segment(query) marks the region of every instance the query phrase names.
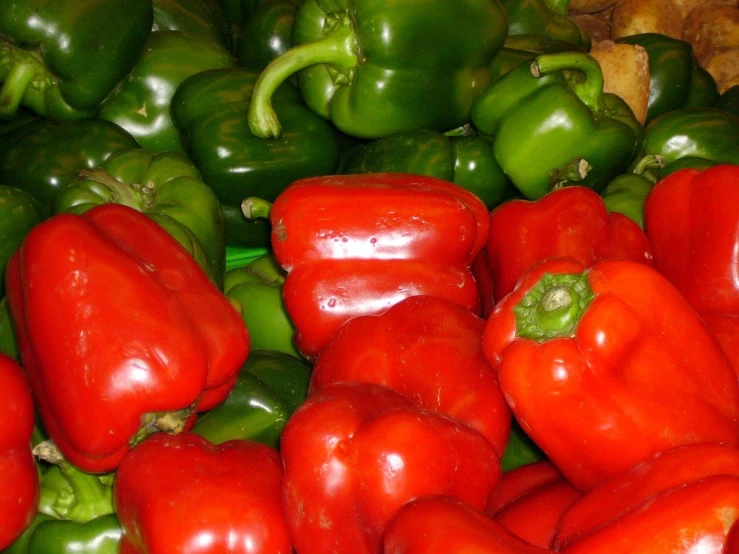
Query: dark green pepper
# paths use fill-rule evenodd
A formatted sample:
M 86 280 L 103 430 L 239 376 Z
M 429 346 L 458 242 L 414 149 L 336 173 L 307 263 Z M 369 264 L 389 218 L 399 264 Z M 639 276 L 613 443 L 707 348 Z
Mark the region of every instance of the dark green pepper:
M 152 27 L 153 15 L 151 0 L 5 0 L 0 11 L 0 80 L 3 84 L 0 94 L 0 117 L 11 117 L 21 104 L 44 116 L 56 119 L 76 119 L 94 115 L 120 82 L 126 78 L 137 62 Z
M 289 354 L 297 357 L 301 357 L 292 340 L 295 328 L 285 309 L 282 294 L 282 286 L 285 280 L 286 273 L 275 260 L 271 252 L 243 266 L 226 272 L 224 292 L 231 302 L 239 305 L 242 316 L 249 332 L 251 349 L 267 350 Z
M 663 113 L 674 110 L 689 107 L 705 107 L 712 106 L 719 96 L 716 84 L 712 76 L 698 64 L 691 45 L 687 42 L 656 33 L 645 33 L 621 38 L 615 42 L 641 46 L 646 49 L 649 61 L 650 79 L 648 107 L 646 119 L 647 123 Z
M 552 189 L 571 184 L 586 186 L 599 191 L 614 177 L 626 168 L 637 152 L 642 129 L 628 105 L 616 95 L 603 92 L 603 76 L 597 61 L 587 54 L 566 52 L 538 56 L 531 65 L 522 65 L 512 70 L 491 86 L 473 105 L 472 123 L 482 134 L 493 136 L 493 152 L 500 166 L 516 187 L 527 199 L 539 199 Z
M 8 303 L 6 296 L 0 299 L 0 352 L 20 362 L 20 357 L 18 349 L 17 341 Z
M 22 189 L 31 194 L 37 201 L 44 217 L 52 214 L 52 203 L 58 190 L 72 180 L 80 169 L 97 167 L 114 152 L 124 148 L 137 148 L 138 144 L 129 133 L 113 123 L 96 119 L 71 121 L 55 123 L 47 119 L 37 119 L 0 136 L 0 183 Z
M 492 77 L 493 83 L 514 68 L 525 63 L 531 63 L 538 55 L 563 52 L 587 52 L 582 46 L 571 42 L 553 39 L 545 35 L 509 35 L 506 39 L 504 46 L 493 59 L 491 66 Z
M 180 31 L 190 34 L 207 37 L 220 43 L 230 52 L 233 48 L 233 39 L 229 20 L 226 15 L 224 6 L 217 0 L 153 0 L 154 18 L 152 32 L 169 31 Z
M 218 42 L 201 36 L 177 31 L 151 33 L 144 52 L 130 77 L 113 99 L 100 114 L 100 118 L 113 122 L 129 131 L 143 149 L 156 153 L 167 151 L 185 153 L 170 114 L 170 103 L 177 87 L 189 76 L 211 69 L 232 67 L 236 64 L 230 52 Z
M 291 33 L 297 5 L 297 0 L 268 0 L 261 3 L 245 20 L 236 50 L 237 65 L 248 69 L 263 70 L 270 62 L 289 49 L 292 45 Z
M 74 181 L 60 189 L 55 199 L 54 208 L 56 213 L 67 212 L 81 214 L 98 205 L 106 203 L 117 203 L 131 207 L 150 216 L 168 230 L 172 227 L 182 226 L 191 231 L 201 246 L 207 261 L 206 271 L 217 285 L 222 288 L 225 269 L 225 236 L 223 215 L 219 202 L 212 190 L 203 182 L 195 165 L 187 158 L 173 152 L 154 154 L 138 149 L 125 149 L 114 153 L 97 168 L 81 170 Z
M 620 213 L 627 216 L 635 222 L 643 229 L 644 225 L 643 219 L 644 204 L 649 193 L 654 185 L 654 180 L 649 177 L 649 171 L 658 171 L 665 167 L 664 159 L 660 156 L 644 156 L 635 166 L 631 172 L 618 176 L 609 183 L 601 193 L 605 205 L 608 211 Z
M 43 220 L 37 201 L 29 193 L 14 187 L 0 186 L 0 297 L 4 296 L 5 292 L 4 273 L 8 261 L 17 248 L 19 248 L 25 236 L 29 230 Z
M 264 247 L 270 244 L 270 230 L 268 220 L 247 221 L 242 214 L 240 206 L 245 198 L 254 196 L 273 201 L 291 182 L 304 177 L 332 174 L 338 163 L 340 147 L 336 131 L 331 124 L 318 116 L 306 107 L 296 89 L 287 83 L 277 90 L 273 102 L 285 126 L 281 139 L 264 140 L 256 137 L 249 130 L 246 115 L 258 74 L 242 69 L 225 69 L 203 72 L 189 78 L 180 85 L 173 98 L 171 112 L 189 152 L 207 184 L 213 189 L 221 204 L 225 219 L 227 244 L 251 247 Z
M 653 120 L 646 126 L 642 149 L 643 155 L 662 155 L 668 167 L 678 159 L 687 157 L 700 158 L 717 163 L 739 164 L 739 117 L 726 111 L 714 108 L 686 108 L 665 113 Z
M 715 107 L 731 113 L 739 117 L 739 85 L 734 86 L 729 88 L 722 93 L 716 102 Z
M 123 531 L 114 513 L 97 518 L 85 523 L 78 523 L 51 519 L 43 521 L 36 526 L 28 541 L 27 554 L 118 554 L 120 541 Z
M 236 439 L 244 439 L 258 441 L 276 448 L 283 429 L 290 416 L 306 398 L 311 366 L 306 361 L 287 354 L 260 350 L 252 350 L 239 375 L 233 390 L 224 402 L 212 410 L 199 417 L 192 431 L 217 444 Z
M 493 155 L 491 141 L 482 136 L 446 136 L 438 131 L 421 130 L 402 133 L 359 146 L 347 153 L 343 160 L 341 171 L 348 174 L 390 172 L 414 174 L 436 177 L 450 181 L 474 193 L 484 202 L 488 209 L 492 209 L 507 198 L 513 185 L 498 164 Z
M 304 0 L 298 7 L 293 25 L 292 48 L 274 60 L 260 76 L 249 112 L 249 125 L 255 135 L 262 137 L 280 137 L 282 124 L 270 104 L 275 89 L 292 75 L 299 72 L 300 90 L 308 106 L 322 116 L 330 120 L 345 134 L 363 138 L 379 138 L 414 129 L 448 130 L 467 123 L 471 103 L 490 82 L 489 63 L 503 44 L 508 28 L 505 10 L 498 0 L 417 0 L 413 2 L 389 2 L 385 0 Z
M 586 49 L 590 49 L 590 40 L 589 35 L 573 22 L 566 17 L 569 0 L 502 0 L 509 19 L 509 35 L 544 35 L 556 40 L 574 43 Z

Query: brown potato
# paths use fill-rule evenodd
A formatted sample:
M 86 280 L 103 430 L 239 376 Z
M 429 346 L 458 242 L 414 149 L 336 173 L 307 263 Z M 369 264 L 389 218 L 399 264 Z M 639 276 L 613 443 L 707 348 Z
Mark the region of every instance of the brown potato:
M 724 50 L 710 58 L 705 68 L 716 80 L 719 91 L 722 93 L 739 81 L 739 47 L 735 48 Z
M 673 2 L 680 13 L 681 18 L 684 20 L 692 10 L 700 4 L 707 0 L 673 0 Z
M 618 0 L 570 0 L 568 7 L 568 13 L 573 14 L 589 14 L 599 12 L 613 6 Z
M 705 67 L 709 60 L 717 53 L 724 50 L 739 47 L 739 6 L 737 0 L 708 0 L 703 2 L 690 12 L 684 22 L 683 39 L 692 44 L 698 62 Z
M 604 91 L 618 95 L 630 106 L 636 117 L 642 124 L 646 121 L 650 83 L 650 75 L 647 51 L 641 45 L 617 44 L 612 41 L 608 40 L 598 43 L 591 49 L 590 54 L 599 62 L 604 78 Z
M 616 5 L 612 14 L 611 31 L 611 38 L 616 39 L 627 36 L 644 33 L 660 33 L 678 39 L 682 38 L 683 22 L 679 11 L 672 0 L 620 0 Z

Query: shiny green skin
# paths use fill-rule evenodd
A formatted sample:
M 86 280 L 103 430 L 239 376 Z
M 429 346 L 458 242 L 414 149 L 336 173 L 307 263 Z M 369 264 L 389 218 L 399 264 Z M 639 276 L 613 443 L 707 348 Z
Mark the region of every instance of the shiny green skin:
M 715 107 L 739 116 L 739 85 L 735 85 L 722 93 L 715 103 Z
M 620 213 L 628 217 L 644 229 L 644 206 L 647 196 L 654 186 L 655 180 L 649 173 L 658 172 L 664 168 L 664 161 L 657 157 L 648 156 L 640 160 L 632 172 L 618 176 L 611 181 L 601 193 L 604 203 L 608 211 Z
M 656 118 L 646 126 L 642 148 L 642 154 L 657 154 L 663 156 L 668 166 L 677 160 L 684 157 L 701 158 L 718 163 L 739 164 L 739 117 L 726 111 L 714 108 L 687 108 L 666 113 Z
M 275 260 L 274 256 L 270 253 L 259 258 L 242 267 L 228 271 L 225 278 L 224 293 L 232 303 L 239 306 L 242 317 L 249 332 L 251 349 L 275 351 L 301 357 L 292 340 L 295 331 L 295 327 L 288 315 L 282 297 L 282 286 L 285 280 L 286 273 Z
M 199 417 L 192 431 L 215 444 L 238 439 L 257 441 L 276 448 L 283 429 L 290 416 L 306 398 L 310 374 L 310 365 L 306 361 L 287 354 L 262 350 L 251 350 L 232 391 L 224 402 L 212 410 Z
M 58 190 L 72 180 L 80 169 L 97 167 L 114 152 L 124 148 L 137 148 L 138 144 L 127 131 L 107 121 L 92 119 L 69 121 L 56 123 L 46 119 L 37 119 L 0 136 L 0 184 L 17 187 L 31 194 L 37 201 L 44 217 L 52 214 L 52 203 Z
M 490 211 L 508 197 L 512 184 L 498 164 L 493 155 L 491 142 L 486 138 L 478 136 L 446 136 L 438 131 L 422 130 L 402 133 L 360 146 L 347 153 L 343 160 L 342 173 L 350 174 L 392 172 L 414 174 L 435 177 L 453 182 L 478 196 Z
M 588 35 L 584 32 L 573 22 L 566 17 L 568 0 L 557 1 L 547 0 L 501 0 L 509 17 L 509 35 L 544 35 L 556 40 L 574 43 L 586 49 L 590 49 L 590 40 Z
M 712 76 L 698 64 L 691 45 L 687 42 L 656 33 L 646 33 L 621 38 L 615 42 L 645 47 L 648 55 L 650 75 L 648 107 L 646 119 L 647 123 L 659 115 L 674 110 L 689 107 L 708 107 L 713 105 L 719 96 L 716 84 Z
M 289 49 L 292 45 L 292 27 L 295 15 L 297 0 L 268 0 L 263 2 L 247 17 L 242 29 L 236 49 L 237 66 L 255 70 L 262 70 L 274 59 Z
M 114 153 L 98 168 L 80 172 L 75 180 L 59 190 L 54 203 L 55 213 L 67 212 L 81 214 L 98 205 L 109 203 L 123 204 L 148 215 L 158 216 L 157 221 L 170 220 L 165 229 L 178 224 L 191 231 L 201 245 L 207 260 L 207 272 L 218 286 L 222 287 L 225 270 L 225 236 L 223 215 L 219 202 L 212 190 L 203 182 L 197 169 L 190 159 L 173 152 L 155 154 L 139 149 L 125 149 Z
M 165 31 L 151 34 L 144 51 L 130 78 L 121 88 L 117 95 L 100 114 L 100 118 L 117 124 L 131 133 L 143 149 L 156 153 L 171 151 L 186 154 L 170 114 L 170 103 L 177 87 L 188 77 L 210 69 L 233 67 L 236 63 L 230 52 L 219 43 L 202 36 L 176 31 Z
M 265 96 L 269 96 L 267 82 L 271 78 L 279 82 L 298 71 L 300 90 L 309 107 L 335 124 L 342 132 L 355 137 L 375 139 L 414 129 L 450 130 L 467 122 L 471 103 L 490 82 L 489 64 L 504 42 L 508 27 L 505 11 L 499 0 L 418 0 L 411 2 L 380 0 L 304 0 L 299 6 L 293 26 L 293 48 L 272 63 L 263 76 Z M 252 110 L 264 116 L 261 86 Z M 271 130 L 259 136 L 277 136 Z
M 81 523 L 59 520 L 45 514 L 39 513 L 31 525 L 20 538 L 4 551 L 7 554 L 118 554 L 119 543 L 122 536 L 122 530 L 115 515 L 111 514 L 97 518 L 86 523 Z
M 505 451 L 501 461 L 501 469 L 506 472 L 521 466 L 539 461 L 545 458 L 545 455 L 532 439 L 523 431 L 518 423 L 514 421 L 512 425 Z
M 493 152 L 500 166 L 523 196 L 532 200 L 540 198 L 553 189 L 572 184 L 586 186 L 599 192 L 608 182 L 626 168 L 633 158 L 639 145 L 641 127 L 628 106 L 617 96 L 602 92 L 602 76 L 595 60 L 584 54 L 567 52 L 536 57 L 537 64 L 560 69 L 543 71 L 540 77 L 535 77 L 529 65 L 524 64 L 512 70 L 491 86 L 472 107 L 472 124 L 483 134 L 493 137 Z M 589 168 L 586 176 L 578 174 L 576 161 L 585 159 Z M 590 72 L 585 79 L 576 67 L 581 65 Z
M 150 0 L 4 0 L 0 15 L 0 79 L 4 84 L 0 97 L 0 117 L 12 115 L 21 104 L 44 116 L 56 119 L 75 119 L 94 115 L 119 83 L 124 79 L 135 65 L 151 29 L 153 14 Z
M 11 256 L 20 246 L 28 231 L 43 220 L 37 201 L 28 193 L 16 187 L 0 186 L 0 270 L 0 298 L 5 294 L 5 287 L 4 280 L 5 268 Z
M 217 0 L 153 0 L 154 19 L 152 28 L 152 32 L 169 31 L 180 31 L 194 35 L 203 36 L 221 43 L 230 52 L 233 47 L 233 40 L 230 23 L 226 15 L 224 6 Z
M 547 53 L 569 52 L 586 52 L 582 46 L 571 42 L 553 39 L 545 35 L 509 35 L 506 40 L 504 46 L 493 59 L 491 66 L 492 77 L 493 83 L 514 68 L 525 63 L 530 63 L 539 55 Z
M 233 246 L 264 247 L 270 245 L 270 227 L 266 219 L 247 221 L 241 211 L 241 202 L 248 197 L 259 197 L 271 202 L 292 182 L 304 177 L 332 174 L 338 163 L 340 151 L 337 133 L 331 124 L 318 116 L 306 107 L 296 89 L 287 83 L 276 92 L 273 103 L 283 122 L 284 132 L 280 139 L 265 140 L 254 136 L 249 129 L 246 115 L 258 73 L 242 69 L 227 69 L 203 72 L 188 79 L 179 87 L 172 100 L 172 116 L 182 135 L 183 141 L 206 182 L 216 194 L 223 209 L 226 227 L 226 243 Z

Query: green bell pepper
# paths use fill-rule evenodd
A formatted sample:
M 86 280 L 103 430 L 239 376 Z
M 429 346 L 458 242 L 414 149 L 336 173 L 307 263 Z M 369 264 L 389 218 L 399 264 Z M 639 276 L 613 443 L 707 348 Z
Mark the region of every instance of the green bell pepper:
M 385 0 L 304 0 L 297 9 L 293 26 L 292 48 L 274 60 L 260 76 L 249 111 L 249 125 L 255 135 L 261 137 L 280 137 L 281 123 L 271 104 L 271 97 L 279 85 L 298 71 L 301 94 L 310 108 L 331 121 L 345 134 L 363 138 L 380 138 L 415 129 L 449 130 L 468 122 L 471 103 L 491 81 L 489 64 L 504 42 L 508 27 L 505 11 L 499 0 L 419 0 L 412 2 L 389 2 Z
M 67 212 L 81 214 L 98 205 L 106 203 L 116 203 L 125 205 L 151 216 L 167 230 L 181 225 L 191 231 L 202 248 L 207 261 L 205 269 L 215 283 L 222 289 L 225 270 L 225 236 L 223 214 L 218 200 L 213 192 L 202 180 L 196 167 L 189 159 L 174 152 L 155 154 L 138 149 L 125 149 L 112 154 L 98 168 L 81 170 L 76 179 L 60 189 L 55 199 L 54 208 L 56 213 Z
M 664 159 L 660 156 L 649 155 L 639 160 L 631 172 L 618 176 L 611 181 L 601 193 L 605 205 L 608 211 L 620 213 L 627 216 L 635 222 L 643 229 L 644 225 L 643 218 L 644 204 L 649 193 L 652 189 L 655 181 L 649 175 L 649 171 L 658 171 L 665 167 Z
M 135 65 L 150 33 L 153 19 L 151 0 L 5 0 L 0 11 L 0 80 L 3 84 L 0 90 L 0 117 L 11 117 L 22 104 L 41 115 L 55 119 L 73 119 L 93 116 L 113 91 L 128 75 Z
M 274 104 L 284 124 L 284 133 L 280 139 L 266 140 L 255 137 L 249 130 L 246 115 L 258 73 L 236 68 L 203 72 L 186 79 L 177 90 L 172 100 L 171 113 L 192 158 L 201 172 L 203 179 L 214 191 L 220 202 L 224 213 L 227 244 L 251 247 L 264 247 L 270 245 L 270 228 L 267 220 L 246 221 L 241 211 L 241 203 L 246 197 L 257 196 L 271 202 L 292 182 L 304 177 L 331 174 L 339 163 L 340 145 L 335 128 L 306 107 L 296 89 L 287 83 L 275 92 Z
M 503 457 L 501 459 L 501 467 L 504 472 L 509 471 L 518 467 L 545 459 L 545 455 L 532 439 L 523 431 L 519 424 L 514 420 L 511 427 L 509 437 Z
M 719 96 L 716 84 L 712 76 L 698 64 L 691 45 L 687 42 L 656 33 L 645 33 L 620 38 L 615 42 L 641 46 L 646 49 L 649 61 L 650 79 L 648 107 L 646 119 L 647 123 L 663 113 L 674 110 L 689 107 L 708 107 L 713 105 Z
M 273 255 L 269 253 L 243 266 L 226 272 L 224 292 L 231 302 L 240 306 L 241 313 L 248 330 L 252 349 L 274 351 L 288 354 L 301 358 L 300 354 L 293 343 L 294 326 L 285 309 L 282 294 L 282 286 L 285 280 L 286 273 L 276 261 Z
M 153 0 L 154 19 L 152 28 L 152 32 L 169 31 L 180 31 L 194 35 L 203 36 L 219 43 L 230 52 L 233 48 L 233 39 L 229 20 L 226 15 L 224 6 L 217 0 Z
M 269 0 L 261 3 L 245 20 L 239 40 L 236 47 L 236 57 L 238 66 L 261 71 L 273 60 L 288 50 L 292 45 L 292 28 L 298 0 Z
M 233 67 L 236 63 L 231 54 L 220 43 L 202 36 L 176 31 L 164 31 L 151 34 L 144 52 L 130 77 L 121 88 L 119 92 L 100 114 L 100 118 L 117 124 L 131 133 L 143 149 L 156 153 L 171 151 L 186 154 L 171 118 L 170 104 L 176 89 L 187 77 L 211 69 Z
M 491 141 L 482 136 L 446 136 L 440 132 L 428 130 L 421 130 L 402 133 L 353 148 L 343 158 L 341 172 L 347 174 L 392 172 L 414 174 L 436 177 L 450 181 L 472 192 L 482 200 L 489 210 L 501 203 L 509 196 L 512 184 L 498 164 L 493 155 Z
M 578 52 L 587 53 L 583 47 L 575 43 L 553 39 L 545 35 L 509 35 L 506 39 L 504 46 L 493 59 L 491 66 L 492 77 L 493 83 L 514 68 L 525 63 L 530 63 L 539 55 L 544 54 L 566 52 Z
M 254 440 L 276 448 L 283 429 L 290 416 L 306 398 L 310 372 L 310 366 L 308 362 L 287 354 L 260 350 L 252 350 L 239 375 L 233 390 L 224 402 L 212 410 L 199 417 L 192 431 L 217 444 L 236 439 Z
M 27 554 L 118 554 L 120 541 L 123 533 L 117 518 L 113 513 L 84 523 L 79 523 L 49 519 L 40 522 L 35 528 L 28 540 Z
M 628 105 L 616 95 L 603 93 L 603 76 L 597 61 L 587 54 L 566 52 L 538 56 L 530 66 L 525 64 L 510 71 L 485 91 L 475 103 L 472 110 L 472 123 L 482 134 L 493 136 L 493 152 L 500 166 L 524 197 L 534 200 L 540 198 L 552 189 L 571 184 L 586 186 L 599 191 L 614 177 L 624 170 L 636 155 L 642 129 Z
M 80 169 L 97 167 L 114 152 L 124 148 L 137 148 L 138 144 L 130 134 L 118 126 L 109 122 L 95 119 L 69 121 L 56 123 L 46 119 L 36 119 L 0 136 L 0 183 L 19 188 L 31 194 L 37 201 L 44 217 L 51 215 L 53 200 L 58 190 L 72 180 Z
M 509 35 L 544 35 L 556 40 L 564 41 L 576 44 L 588 50 L 590 46 L 590 37 L 580 27 L 566 17 L 569 0 L 502 0 L 509 19 Z
M 4 280 L 5 268 L 11 256 L 20 245 L 28 231 L 43 219 L 37 202 L 30 194 L 18 188 L 6 186 L 0 186 L 0 270 L 0 297 L 5 295 L 5 285 Z
M 722 93 L 715 103 L 715 107 L 739 116 L 739 84 L 729 88 Z
M 714 108 L 686 108 L 665 113 L 653 120 L 646 126 L 642 148 L 643 155 L 662 155 L 668 168 L 678 159 L 689 157 L 702 159 L 717 163 L 739 164 L 739 117 L 726 111 Z

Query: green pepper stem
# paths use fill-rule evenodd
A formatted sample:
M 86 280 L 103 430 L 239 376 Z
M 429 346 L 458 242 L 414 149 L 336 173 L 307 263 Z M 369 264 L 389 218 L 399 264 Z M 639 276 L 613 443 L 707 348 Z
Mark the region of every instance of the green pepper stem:
M 663 156 L 658 154 L 653 154 L 651 155 L 647 155 L 641 158 L 634 166 L 632 173 L 644 176 L 645 172 L 652 169 L 661 169 L 665 167 L 665 161 Z
M 332 20 L 333 25 L 327 34 L 318 40 L 294 46 L 273 60 L 260 75 L 255 86 L 248 112 L 248 125 L 254 135 L 261 138 L 279 138 L 282 132 L 280 123 L 271 102 L 272 95 L 285 80 L 298 71 L 317 64 L 328 64 L 339 72 L 349 73 L 358 65 L 357 53 L 358 49 L 356 36 L 348 15 L 345 14 L 337 20 Z
M 584 180 L 587 176 L 592 167 L 586 159 L 582 158 L 576 158 L 564 166 L 556 169 L 549 175 L 549 182 L 550 190 L 561 188 L 572 182 L 578 182 Z
M 241 206 L 241 211 L 247 220 L 262 219 L 268 218 L 271 210 L 272 204 L 265 200 L 257 197 L 249 197 L 242 201 Z
M 545 5 L 553 12 L 561 16 L 566 16 L 568 12 L 568 6 L 571 0 L 544 0 Z
M 130 185 L 123 183 L 110 175 L 105 171 L 101 169 L 82 169 L 77 174 L 78 179 L 86 180 L 96 182 L 103 185 L 109 189 L 113 195 L 115 202 L 135 209 L 139 211 L 146 211 L 153 201 L 155 192 L 152 184 L 134 184 Z
M 600 66 L 596 60 L 588 54 L 575 52 L 564 52 L 560 53 L 539 55 L 531 64 L 531 73 L 537 78 L 543 75 L 562 70 L 576 70 L 582 72 L 585 77 L 584 81 L 578 82 L 572 80 L 569 85 L 574 94 L 578 96 L 582 102 L 594 112 L 601 112 L 603 108 L 604 80 Z
M 7 74 L 0 93 L 0 117 L 7 118 L 14 116 L 19 107 L 26 90 L 33 80 L 36 70 L 33 64 L 25 62 L 20 62 L 13 65 L 13 66 Z

